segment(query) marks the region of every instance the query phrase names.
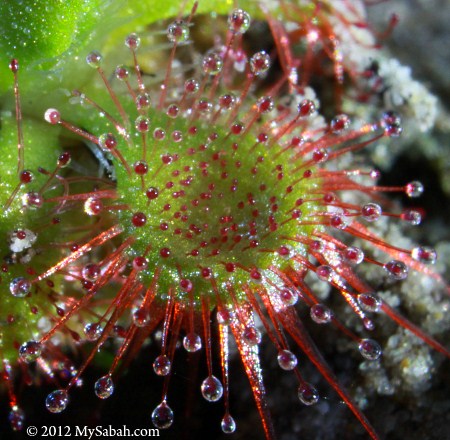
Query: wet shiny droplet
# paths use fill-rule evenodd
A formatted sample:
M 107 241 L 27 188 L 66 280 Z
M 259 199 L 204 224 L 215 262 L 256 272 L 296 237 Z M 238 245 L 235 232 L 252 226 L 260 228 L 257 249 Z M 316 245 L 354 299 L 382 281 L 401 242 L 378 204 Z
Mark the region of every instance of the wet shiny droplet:
M 333 118 L 330 124 L 331 131 L 335 134 L 340 134 L 347 129 L 350 125 L 350 119 L 347 115 L 343 114 L 340 114 Z
M 106 133 L 101 135 L 100 135 L 99 139 L 98 139 L 100 147 L 108 151 L 110 150 L 114 150 L 115 149 L 117 145 L 117 141 L 115 137 L 112 133 Z
M 219 74 L 222 70 L 223 66 L 223 60 L 221 56 L 216 52 L 212 51 L 212 52 L 207 53 L 203 59 L 202 63 L 203 73 L 211 75 L 215 75 Z
M 155 360 L 153 364 L 153 368 L 156 374 L 160 376 L 167 376 L 170 372 L 171 366 L 171 362 L 169 358 L 165 355 L 159 355 Z
M 407 278 L 408 274 L 408 268 L 404 262 L 397 260 L 392 260 L 390 261 L 384 265 L 385 270 L 387 271 L 390 277 L 391 278 L 395 280 L 403 280 Z
M 291 306 L 297 303 L 298 299 L 298 294 L 293 289 L 285 288 L 279 292 L 279 294 L 280 298 L 284 305 L 289 306 Z
M 84 279 L 86 279 L 90 281 L 94 281 L 100 276 L 101 270 L 99 266 L 95 264 L 88 264 L 82 268 L 82 275 Z
M 190 332 L 192 333 L 187 334 L 183 339 L 183 345 L 187 352 L 195 352 L 201 349 L 202 345 L 202 342 L 200 336 L 195 333 Z
M 147 325 L 150 321 L 150 317 L 148 311 L 144 309 L 140 308 L 139 308 L 134 311 L 132 315 L 134 324 L 138 327 L 143 327 Z
M 211 375 L 206 378 L 202 383 L 201 388 L 201 392 L 203 396 L 207 401 L 211 402 L 215 402 L 219 400 L 222 396 L 223 392 L 223 388 L 221 383 L 215 376 Z
M 140 38 L 136 33 L 132 33 L 127 36 L 125 40 L 125 45 L 132 50 L 136 50 L 139 47 L 141 42 Z
M 39 342 L 34 340 L 30 340 L 22 344 L 19 349 L 19 353 L 20 359 L 27 363 L 35 361 L 41 354 L 42 350 L 42 346 Z
M 113 394 L 114 390 L 114 384 L 110 375 L 105 375 L 97 380 L 95 383 L 94 387 L 95 393 L 100 399 L 105 399 L 109 397 Z
M 28 295 L 31 289 L 32 285 L 30 281 L 23 277 L 17 277 L 12 280 L 9 287 L 10 287 L 10 292 L 14 297 L 18 298 L 22 298 Z
M 409 223 L 410 224 L 415 226 L 420 224 L 422 220 L 422 216 L 419 212 L 414 210 L 409 209 L 404 211 L 403 211 L 401 215 L 401 219 Z
M 412 258 L 415 260 L 425 264 L 433 264 L 436 262 L 437 258 L 437 254 L 436 252 L 433 248 L 425 246 L 421 247 L 416 247 L 412 249 L 411 254 Z
M 420 197 L 423 193 L 424 191 L 424 187 L 422 183 L 418 181 L 412 181 L 406 185 L 406 193 L 408 197 L 412 198 L 416 198 Z
M 225 308 L 227 309 L 218 310 L 217 313 L 217 319 L 220 325 L 229 325 L 232 321 L 234 318 L 234 313 L 231 309 Z
M 363 294 L 358 295 L 358 302 L 361 307 L 364 311 L 371 312 L 379 312 L 381 308 L 382 304 L 381 300 L 374 295 L 370 294 L 363 293 Z
M 86 61 L 89 66 L 93 68 L 98 68 L 101 64 L 102 60 L 102 56 L 99 52 L 95 51 L 91 51 L 86 57 Z
M 292 370 L 296 367 L 297 363 L 297 358 L 291 351 L 287 350 L 283 350 L 278 353 L 277 360 L 280 367 L 284 370 L 288 371 Z
M 363 218 L 368 221 L 371 222 L 377 221 L 381 216 L 382 214 L 382 209 L 378 204 L 372 203 L 368 203 L 363 206 L 361 212 Z
M 250 26 L 251 19 L 249 14 L 245 11 L 241 9 L 236 9 L 231 12 L 228 18 L 228 27 L 231 32 L 238 35 L 246 32 Z
M 59 413 L 65 410 L 68 404 L 69 400 L 68 393 L 64 390 L 56 390 L 47 395 L 45 403 L 46 407 L 50 412 L 55 413 Z
M 223 417 L 223 418 L 221 422 L 221 427 L 222 431 L 226 434 L 230 434 L 234 433 L 236 429 L 236 425 L 235 421 L 231 415 L 227 414 Z
M 359 350 L 361 354 L 365 359 L 370 360 L 377 360 L 381 355 L 382 354 L 382 350 L 379 344 L 375 341 L 371 339 L 362 339 L 359 344 Z
M 310 312 L 311 319 L 318 324 L 325 324 L 330 322 L 332 318 L 333 314 L 330 308 L 322 304 L 316 304 L 311 307 Z
M 255 53 L 250 59 L 250 68 L 252 72 L 255 76 L 258 76 L 264 74 L 270 67 L 270 56 L 264 51 L 260 51 L 262 52 Z
M 305 405 L 309 406 L 313 405 L 317 403 L 319 399 L 319 394 L 316 389 L 315 387 L 308 383 L 304 383 L 299 386 L 298 391 L 298 397 L 301 402 Z
M 169 428 L 172 424 L 174 419 L 173 412 L 164 400 L 161 404 L 156 407 L 152 413 L 151 417 L 153 425 L 157 428 L 161 429 L 165 429 Z
M 261 334 L 259 330 L 255 327 L 253 326 L 249 326 L 244 329 L 243 333 L 243 337 L 245 341 L 246 342 L 251 346 L 258 345 L 261 341 Z
M 189 38 L 190 34 L 188 25 L 183 21 L 175 21 L 168 26 L 167 31 L 167 37 L 171 43 L 179 43 L 186 42 Z
M 19 431 L 23 429 L 23 427 L 25 419 L 25 415 L 23 411 L 19 408 L 17 407 L 13 407 L 9 414 L 8 419 L 10 423 L 11 428 L 15 431 Z
M 346 249 L 343 253 L 344 260 L 348 263 L 352 265 L 357 265 L 361 263 L 364 259 L 364 252 L 359 248 L 351 246 Z
M 49 123 L 54 125 L 59 123 L 61 119 L 60 112 L 57 110 L 53 108 L 48 108 L 50 109 L 47 109 L 44 115 L 44 119 Z
M 101 200 L 95 197 L 90 197 L 85 201 L 84 206 L 84 212 L 89 216 L 94 216 L 98 215 L 102 212 L 103 208 L 103 204 Z
M 317 266 L 316 273 L 317 277 L 321 280 L 323 281 L 327 281 L 327 282 L 331 281 L 333 276 L 334 272 L 331 266 L 326 265 L 322 265 L 318 267 Z
M 102 326 L 100 324 L 96 323 L 87 323 L 84 328 L 84 332 L 86 336 L 86 339 L 92 342 L 98 340 L 102 334 L 103 330 Z
M 141 133 L 145 133 L 149 131 L 150 129 L 150 120 L 148 117 L 141 115 L 142 116 L 138 116 L 135 121 L 135 127 L 137 131 Z

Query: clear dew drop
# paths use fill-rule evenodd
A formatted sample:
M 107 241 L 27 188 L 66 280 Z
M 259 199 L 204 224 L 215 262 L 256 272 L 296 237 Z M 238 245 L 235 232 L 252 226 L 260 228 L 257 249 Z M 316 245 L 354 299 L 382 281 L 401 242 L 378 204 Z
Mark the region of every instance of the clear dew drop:
M 86 61 L 89 66 L 93 68 L 97 68 L 100 67 L 102 60 L 102 55 L 97 51 L 91 51 L 86 57 Z
M 174 130 L 171 135 L 172 140 L 177 143 L 182 141 L 183 139 L 183 133 L 179 130 Z
M 297 358 L 291 351 L 287 350 L 282 350 L 278 353 L 277 358 L 277 360 L 280 367 L 284 370 L 289 371 L 293 370 L 296 366 L 298 361 L 297 362 Z
M 202 342 L 200 337 L 198 334 L 191 332 L 186 335 L 183 339 L 183 346 L 187 352 L 194 352 L 199 351 L 202 347 Z
M 165 139 L 166 135 L 166 133 L 164 129 L 160 127 L 157 127 L 153 132 L 153 138 L 158 141 L 161 141 Z
M 243 338 L 246 343 L 251 346 L 255 346 L 261 342 L 261 332 L 254 326 L 248 326 L 244 329 L 243 334 Z
M 11 410 L 8 417 L 9 422 L 11 427 L 13 431 L 20 431 L 23 429 L 25 418 L 25 412 L 16 406 L 11 409 Z
M 433 248 L 425 246 L 418 246 L 420 247 L 416 247 L 411 250 L 411 255 L 413 259 L 422 263 L 427 264 L 435 264 L 435 263 L 437 259 L 437 254 L 435 250 Z
M 233 320 L 235 315 L 231 308 L 223 308 L 225 309 L 218 310 L 217 313 L 217 321 L 222 325 L 229 325 Z
M 204 380 L 201 385 L 201 392 L 203 396 L 207 401 L 211 402 L 215 402 L 219 400 L 222 396 L 223 392 L 223 388 L 221 383 L 215 376 L 211 375 Z
M 312 159 L 316 164 L 326 162 L 329 156 L 329 155 L 326 149 L 320 148 L 322 149 L 315 149 L 312 153 Z
M 375 329 L 375 325 L 373 321 L 369 318 L 366 317 L 362 319 L 364 327 L 366 330 L 373 331 Z
M 226 434 L 231 434 L 235 432 L 236 428 L 236 424 L 234 419 L 230 414 L 226 414 L 223 418 L 221 422 L 221 427 L 222 431 Z
M 10 287 L 10 292 L 14 297 L 18 298 L 22 298 L 28 295 L 31 289 L 32 284 L 30 281 L 23 277 L 17 277 L 12 280 L 9 287 Z
M 422 219 L 422 215 L 418 211 L 409 209 L 404 211 L 403 211 L 401 215 L 401 219 L 405 221 L 414 226 L 418 225 L 421 223 Z
M 167 355 L 159 355 L 155 360 L 153 364 L 153 368 L 156 374 L 160 376 L 166 376 L 170 373 L 171 367 L 171 362 Z
M 20 359 L 27 363 L 30 363 L 36 360 L 41 354 L 42 350 L 42 346 L 39 342 L 34 340 L 30 340 L 22 344 L 19 349 L 19 353 Z
M 91 281 L 93 281 L 97 280 L 101 273 L 101 268 L 97 264 L 93 264 L 91 263 L 84 266 L 81 273 L 84 279 Z
M 280 300 L 281 300 L 283 304 L 287 306 L 291 306 L 296 304 L 298 300 L 298 296 L 297 292 L 292 289 L 288 288 L 283 288 L 279 293 Z
M 135 126 L 136 130 L 140 133 L 147 133 L 150 129 L 150 119 L 145 116 L 141 115 L 136 118 L 135 122 Z
M 69 400 L 68 393 L 64 390 L 60 389 L 61 390 L 56 390 L 48 394 L 47 399 L 46 397 L 45 403 L 47 410 L 53 413 L 59 413 L 65 410 L 68 404 Z
M 364 311 L 377 313 L 381 310 L 382 302 L 380 299 L 375 296 L 376 295 L 365 293 L 361 293 L 363 294 L 359 294 L 357 299 L 360 306 Z
M 308 99 L 304 99 L 299 103 L 297 107 L 298 113 L 300 117 L 308 117 L 314 114 L 316 110 L 316 107 L 313 101 Z
M 331 281 L 333 276 L 334 272 L 331 266 L 326 265 L 322 265 L 316 268 L 316 274 L 319 279 L 323 281 L 327 281 L 327 282 Z
M 113 150 L 115 149 L 117 145 L 117 141 L 115 137 L 112 133 L 107 133 L 100 135 L 98 139 L 99 145 L 102 148 L 107 151 Z
M 382 209 L 378 204 L 372 203 L 368 203 L 363 206 L 361 210 L 362 217 L 368 222 L 372 222 L 376 221 L 381 217 L 382 213 Z
M 84 330 L 85 335 L 87 340 L 92 342 L 98 340 L 102 334 L 103 330 L 102 326 L 98 323 L 89 323 L 85 325 Z
M 138 94 L 136 97 L 135 102 L 137 110 L 142 111 L 148 110 L 150 108 L 151 104 L 151 99 L 149 94 L 144 92 L 145 93 Z
M 390 278 L 394 280 L 403 280 L 407 278 L 409 270 L 406 264 L 401 261 L 397 260 L 392 260 L 390 261 L 384 265 L 384 268 L 387 272 Z
M 300 385 L 298 389 L 298 397 L 301 402 L 305 405 L 309 406 L 313 405 L 317 403 L 319 399 L 319 394 L 315 387 L 314 387 L 310 384 L 305 382 Z
M 125 40 L 125 45 L 130 49 L 134 51 L 135 50 L 139 48 L 141 42 L 140 38 L 136 33 L 132 33 L 127 36 Z
M 150 318 L 148 310 L 140 308 L 138 308 L 133 311 L 132 315 L 134 324 L 138 327 L 144 327 L 149 324 L 150 320 Z
M 241 9 L 236 9 L 231 12 L 228 18 L 228 27 L 231 32 L 238 35 L 246 32 L 250 28 L 251 19 L 250 15 L 245 11 Z
M 222 71 L 223 65 L 223 61 L 222 57 L 218 53 L 214 51 L 209 51 L 204 57 L 202 61 L 202 68 L 204 73 L 208 75 L 214 75 L 212 76 L 218 75 Z
M 188 24 L 183 21 L 175 21 L 169 25 L 167 29 L 167 37 L 171 43 L 181 43 L 186 42 L 189 38 L 190 34 Z
M 212 112 L 213 108 L 213 106 L 211 102 L 210 102 L 206 99 L 200 99 L 197 104 L 197 108 L 199 112 L 200 113 L 204 115 L 209 114 Z
M 53 108 L 48 108 L 50 109 L 47 109 L 44 115 L 44 117 L 45 121 L 51 124 L 55 125 L 59 123 L 61 119 L 61 116 L 59 111 Z
M 330 217 L 330 225 L 335 228 L 341 230 L 343 230 L 347 228 L 348 224 L 348 218 L 341 214 L 335 214 Z
M 115 72 L 114 72 L 117 79 L 121 81 L 126 81 L 129 77 L 129 72 L 127 67 L 123 65 L 118 65 L 115 70 Z
M 168 116 L 171 118 L 177 118 L 179 114 L 180 110 L 179 106 L 175 104 L 170 104 L 172 105 L 169 105 L 166 111 L 167 116 Z
M 191 78 L 191 79 L 186 80 L 184 85 L 184 89 L 187 94 L 191 94 L 195 93 L 199 90 L 200 86 L 199 82 L 195 79 Z
M 330 124 L 330 128 L 333 134 L 340 134 L 344 131 L 349 128 L 350 124 L 350 119 L 348 115 L 344 114 L 340 114 L 333 118 Z
M 274 106 L 274 104 L 273 99 L 269 96 L 263 96 L 258 99 L 256 103 L 257 108 L 260 113 L 268 113 L 273 110 Z
M 237 97 L 232 94 L 225 94 L 219 97 L 219 104 L 222 110 L 229 110 L 234 107 L 237 101 Z
M 89 216 L 95 216 L 101 213 L 103 209 L 103 204 L 101 200 L 95 197 L 90 197 L 85 201 L 84 206 L 84 212 Z
M 352 265 L 357 265 L 361 263 L 364 259 L 364 253 L 360 248 L 352 246 L 350 246 L 344 250 L 343 255 L 345 262 Z
M 381 356 L 382 352 L 382 350 L 379 344 L 375 340 L 369 339 L 362 339 L 359 344 L 358 348 L 361 354 L 365 359 L 370 360 L 376 360 Z
M 151 417 L 153 425 L 157 428 L 161 429 L 165 429 L 169 428 L 172 424 L 174 419 L 173 411 L 167 404 L 164 400 L 163 402 L 156 407 L 152 413 Z
M 322 304 L 314 304 L 310 309 L 310 314 L 311 318 L 315 323 L 320 324 L 325 324 L 330 322 L 332 318 L 333 314 L 330 308 Z
M 399 115 L 392 111 L 386 111 L 382 116 L 381 125 L 384 129 L 385 135 L 389 137 L 395 138 L 400 136 L 402 132 L 402 123 L 401 119 Z
M 108 398 L 113 394 L 114 390 L 114 384 L 110 375 L 105 375 L 97 380 L 95 383 L 94 388 L 95 393 L 100 399 L 104 399 Z
M 255 76 L 259 76 L 267 72 L 270 67 L 271 62 L 270 61 L 270 57 L 265 51 L 261 51 L 256 53 L 251 57 L 249 62 L 251 71 Z
M 416 198 L 420 197 L 423 193 L 424 192 L 424 188 L 423 184 L 419 181 L 412 181 L 406 185 L 406 193 L 408 197 L 412 198 Z
M 33 209 L 37 209 L 43 206 L 44 200 L 42 196 L 37 192 L 26 192 L 22 197 L 22 201 L 23 205 L 29 208 Z

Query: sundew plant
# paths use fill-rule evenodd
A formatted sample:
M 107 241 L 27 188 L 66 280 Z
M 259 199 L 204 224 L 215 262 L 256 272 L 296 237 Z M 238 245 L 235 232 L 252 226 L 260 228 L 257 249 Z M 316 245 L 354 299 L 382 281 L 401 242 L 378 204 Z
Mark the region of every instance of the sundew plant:
M 387 18 L 386 31 L 375 31 L 367 21 L 365 1 L 303 1 L 169 2 L 165 3 L 95 1 L 54 5 L 28 1 L 0 5 L 3 30 L 0 183 L 0 250 L 1 254 L 0 349 L 3 397 L 9 404 L 10 431 L 20 431 L 29 424 L 25 409 L 37 405 L 49 411 L 48 424 L 61 425 L 65 413 L 74 425 L 96 424 L 77 414 L 77 407 L 111 404 L 129 411 L 120 394 L 138 359 L 145 359 L 137 391 L 146 397 L 131 411 L 143 415 L 144 426 L 192 439 L 202 420 L 211 419 L 213 438 L 240 433 L 240 396 L 252 395 L 261 427 L 252 434 L 248 426 L 243 438 L 295 438 L 307 431 L 308 411 L 319 407 L 328 421 L 330 406 L 345 407 L 359 428 L 331 435 L 311 420 L 315 438 L 379 438 L 396 428 L 373 425 L 361 407 L 368 406 L 372 395 L 421 396 L 448 353 L 445 342 L 448 288 L 435 266 L 439 256 L 433 247 L 407 239 L 408 232 L 419 225 L 425 212 L 418 207 L 425 186 L 416 178 L 386 186 L 367 157 L 382 144 L 394 149 L 408 129 L 427 131 L 434 123 L 437 101 L 424 87 L 404 74 L 402 88 L 388 67 L 394 64 L 379 44 L 393 29 L 398 17 Z M 48 390 L 42 401 L 27 404 L 31 390 Z M 337 365 L 325 354 L 331 343 L 336 349 Z M 198 400 L 210 403 L 197 417 Z M 248 377 L 247 385 L 238 384 L 237 376 Z M 267 369 L 271 372 L 270 387 L 264 383 Z M 411 202 L 402 208 L 398 195 Z

